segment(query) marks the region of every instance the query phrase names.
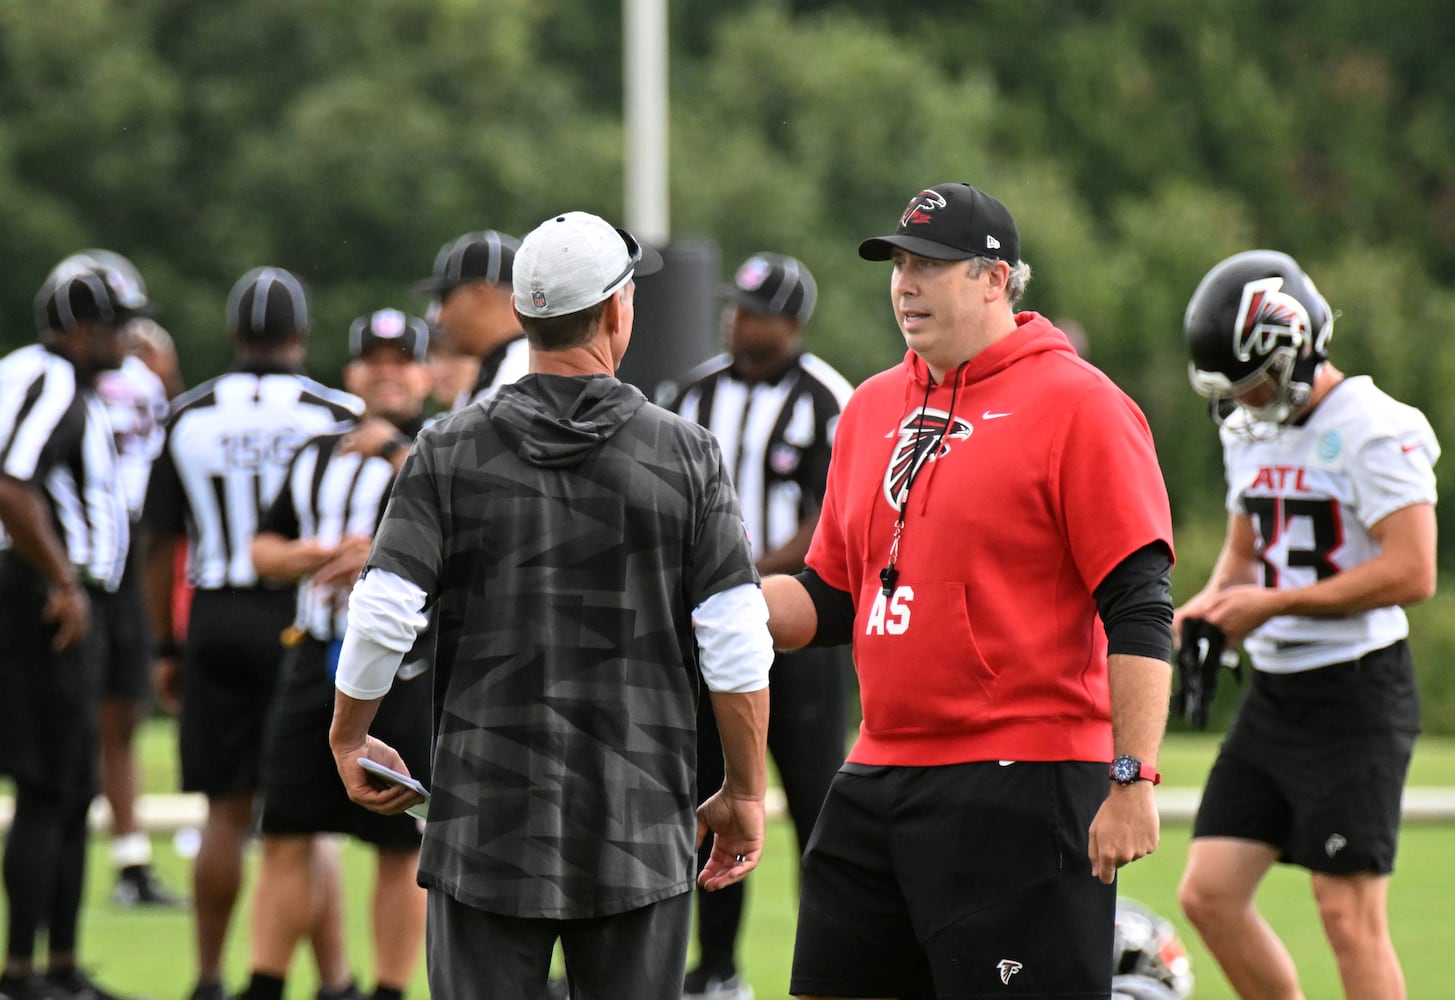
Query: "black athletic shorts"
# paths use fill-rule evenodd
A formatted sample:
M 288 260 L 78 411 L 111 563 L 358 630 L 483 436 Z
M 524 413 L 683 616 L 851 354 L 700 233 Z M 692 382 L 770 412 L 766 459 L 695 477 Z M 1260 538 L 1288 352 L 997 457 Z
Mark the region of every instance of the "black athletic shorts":
M 1228 837 L 1260 841 L 1280 849 L 1282 861 L 1327 874 L 1391 873 L 1395 859 L 1403 789 L 1419 724 L 1418 698 L 1408 644 L 1402 641 L 1356 660 L 1287 675 L 1254 671 L 1247 692 L 1210 773 L 1194 825 L 1193 837 Z
M 847 763 L 836 775 L 805 854 L 790 993 L 910 999 L 1022 996 L 1105 999 L 1110 985 L 1116 889 L 1093 878 L 1087 853 L 1089 824 L 1109 791 L 1105 762 L 977 762 L 935 767 L 871 767 Z
M 409 815 L 382 816 L 352 802 L 347 796 L 328 743 L 334 703 L 334 679 L 328 665 L 328 645 L 310 637 L 286 654 L 266 727 L 262 787 L 262 830 L 265 834 L 294 835 L 333 832 L 349 834 L 380 848 L 413 850 L 422 841 L 418 821 Z M 398 750 L 411 774 L 429 786 L 431 737 L 431 671 L 405 680 L 397 679 L 383 700 L 369 732 Z
M 93 629 L 82 643 L 62 653 L 51 649 L 56 627 L 42 620 L 49 591 L 45 579 L 13 552 L 0 552 L 0 638 L 5 647 L 0 657 L 0 772 L 31 785 L 61 792 L 71 801 L 87 801 L 95 795 L 97 747 L 97 657 Z M 87 587 L 93 606 L 102 591 Z
M 432 887 L 428 893 L 427 954 L 428 985 L 431 996 L 442 998 L 490 997 L 527 999 L 545 996 L 554 943 L 560 941 L 572 997 L 590 1000 L 681 1000 L 691 918 L 692 892 L 685 892 L 633 910 L 598 918 L 564 919 L 509 917 L 471 907 Z
M 141 545 L 133 545 L 128 554 L 126 568 L 117 591 L 93 601 L 93 620 L 99 652 L 102 697 L 141 703 L 149 703 L 151 690 L 150 678 L 151 636 L 141 577 Z
M 293 620 L 296 599 L 293 590 L 198 590 L 193 595 L 182 667 L 182 707 L 179 731 L 182 790 L 217 797 L 254 793 L 259 786 L 263 731 L 283 652 L 280 635 Z

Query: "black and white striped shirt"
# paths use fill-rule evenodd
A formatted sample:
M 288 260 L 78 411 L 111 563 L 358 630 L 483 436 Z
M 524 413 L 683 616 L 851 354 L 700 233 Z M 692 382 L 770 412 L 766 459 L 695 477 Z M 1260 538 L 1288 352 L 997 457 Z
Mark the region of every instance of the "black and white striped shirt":
M 474 384 L 456 404 L 456 409 L 491 398 L 503 385 L 512 384 L 529 372 L 529 344 L 523 333 L 501 344 L 484 356 Z
M 688 376 L 689 383 L 671 408 L 683 417 L 709 429 L 717 439 L 737 490 L 755 560 L 783 545 L 796 534 L 803 520 L 822 505 L 834 429 L 838 416 L 853 390 L 851 384 L 833 368 L 811 353 L 803 353 L 771 379 L 749 382 L 735 376 L 728 354 L 712 359 Z
M 345 434 L 335 433 L 311 439 L 299 449 L 290 466 L 284 486 L 265 516 L 259 529 L 291 539 L 307 539 L 334 546 L 348 536 L 374 536 L 396 474 L 392 462 L 381 457 L 363 457 L 356 452 L 340 453 L 337 449 Z M 296 626 L 314 638 L 326 642 L 342 638 L 347 626 L 347 603 L 336 590 L 320 590 L 306 578 L 299 583 Z
M 129 541 L 129 524 L 124 500 L 115 489 L 116 454 L 106 410 L 90 387 L 78 381 L 72 363 L 39 344 L 21 348 L 0 361 L 0 471 L 16 480 L 37 486 L 45 498 L 54 527 L 81 579 L 109 591 L 119 585 Z
M 187 535 L 190 547 L 188 577 L 199 589 L 254 588 L 261 584 L 251 558 L 251 543 L 264 512 L 279 493 L 294 454 L 307 439 L 358 419 L 363 404 L 357 397 L 327 387 L 303 375 L 278 368 L 251 367 L 217 376 L 174 400 L 165 446 L 153 469 L 143 518 L 149 529 L 164 535 Z

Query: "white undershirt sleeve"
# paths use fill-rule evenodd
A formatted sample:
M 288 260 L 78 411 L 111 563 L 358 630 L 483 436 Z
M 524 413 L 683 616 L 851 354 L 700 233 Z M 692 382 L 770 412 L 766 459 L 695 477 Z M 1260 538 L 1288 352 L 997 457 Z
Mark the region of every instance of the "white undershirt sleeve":
M 365 701 L 383 697 L 390 689 L 404 655 L 363 637 L 351 628 L 345 633 L 335 678 L 335 687 L 344 694 Z
M 404 656 L 412 647 L 419 633 L 428 626 L 428 617 L 423 610 L 428 598 L 424 591 L 398 575 L 373 568 L 355 584 L 350 596 L 347 628 L 340 653 L 335 685 L 343 693 L 361 700 L 376 699 L 387 693 Z
M 744 693 L 759 690 L 767 686 L 774 656 L 771 637 L 767 627 L 768 609 L 758 584 L 743 584 L 710 596 L 695 608 L 693 614 L 694 635 L 700 648 L 701 672 L 709 690 L 720 693 Z

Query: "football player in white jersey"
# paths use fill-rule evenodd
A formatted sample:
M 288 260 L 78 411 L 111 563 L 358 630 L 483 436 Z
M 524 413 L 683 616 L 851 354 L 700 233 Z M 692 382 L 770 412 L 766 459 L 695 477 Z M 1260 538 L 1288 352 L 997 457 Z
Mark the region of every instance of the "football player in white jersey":
M 1388 879 L 1394 865 L 1402 790 L 1420 720 L 1404 607 L 1432 596 L 1436 578 L 1435 464 L 1440 446 L 1422 413 L 1386 395 L 1366 376 L 1347 376 L 1325 359 L 1335 314 L 1296 261 L 1282 253 L 1258 249 L 1225 259 L 1206 275 L 1189 301 L 1184 323 L 1193 387 L 1208 400 L 1222 432 L 1229 518 L 1225 543 L 1207 585 L 1176 612 L 1177 624 L 1201 620 L 1224 631 L 1229 645 L 1242 644 L 1255 670 L 1207 781 L 1179 894 L 1180 904 L 1240 996 L 1302 998 L 1290 953 L 1255 907 L 1255 891 L 1274 863 L 1306 868 L 1347 997 L 1403 998 L 1406 986 L 1386 923 Z

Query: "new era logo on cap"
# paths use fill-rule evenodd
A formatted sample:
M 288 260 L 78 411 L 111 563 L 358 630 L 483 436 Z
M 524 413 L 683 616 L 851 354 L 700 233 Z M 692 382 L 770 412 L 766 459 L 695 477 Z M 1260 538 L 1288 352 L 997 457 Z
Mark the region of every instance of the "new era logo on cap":
M 284 268 L 266 266 L 252 269 L 242 276 L 234 286 L 229 296 L 227 313 L 230 331 L 246 339 L 275 341 L 285 339 L 296 332 L 305 333 L 309 330 L 309 311 L 306 291 L 298 278 Z
M 408 315 L 397 309 L 385 308 L 364 316 L 357 317 L 351 324 L 349 334 L 349 351 L 351 357 L 358 358 L 377 345 L 385 345 L 401 351 L 416 361 L 423 361 L 427 356 L 429 337 L 428 326 L 422 318 Z
M 863 240 L 859 247 L 859 255 L 866 260 L 889 260 L 895 247 L 923 257 L 944 260 L 961 260 L 979 256 L 1004 260 L 1013 264 L 1020 260 L 1019 237 L 1014 220 L 1003 204 L 984 192 L 966 183 L 945 183 L 923 190 L 914 196 L 902 214 L 895 234 Z
M 437 254 L 431 277 L 415 283 L 414 290 L 421 294 L 443 297 L 457 287 L 476 281 L 507 285 L 512 282 L 514 258 L 520 244 L 515 238 L 493 230 L 486 230 L 465 234 L 444 244 Z

